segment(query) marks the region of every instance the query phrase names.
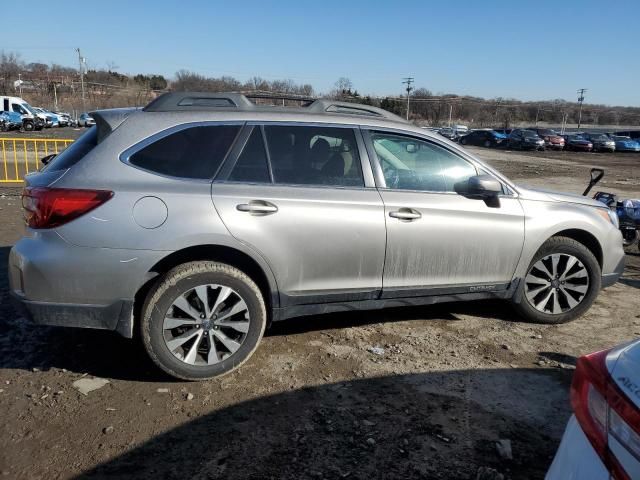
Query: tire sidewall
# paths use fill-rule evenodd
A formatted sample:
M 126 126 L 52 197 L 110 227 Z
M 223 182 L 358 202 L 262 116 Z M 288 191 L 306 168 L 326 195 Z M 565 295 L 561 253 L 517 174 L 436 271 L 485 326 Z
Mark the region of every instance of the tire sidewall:
M 528 267 L 524 278 L 520 281 L 517 307 L 527 320 L 539 323 L 552 324 L 566 323 L 584 314 L 591 306 L 595 300 L 601 288 L 601 269 L 594 255 L 583 245 L 570 239 L 558 237 L 549 241 L 542 246 L 533 258 Z M 589 276 L 589 289 L 579 305 L 567 312 L 556 315 L 541 312 L 531 305 L 525 295 L 525 278 L 535 263 L 541 259 L 552 254 L 568 254 L 577 258 L 585 267 Z
M 151 301 L 145 305 L 141 324 L 143 341 L 148 352 L 154 362 L 170 375 L 187 380 L 205 379 L 225 374 L 235 369 L 251 356 L 261 339 L 266 325 L 266 311 L 257 286 L 239 270 L 226 267 L 236 274 L 230 274 L 225 271 L 204 271 L 193 273 L 187 271 L 169 272 L 166 277 L 166 281 L 161 281 L 157 288 L 151 291 L 149 297 Z M 181 361 L 173 355 L 164 342 L 163 321 L 168 310 L 178 296 L 195 287 L 203 284 L 217 284 L 230 287 L 240 295 L 247 305 L 250 318 L 249 330 L 240 348 L 229 357 L 213 365 L 201 366 L 190 365 Z

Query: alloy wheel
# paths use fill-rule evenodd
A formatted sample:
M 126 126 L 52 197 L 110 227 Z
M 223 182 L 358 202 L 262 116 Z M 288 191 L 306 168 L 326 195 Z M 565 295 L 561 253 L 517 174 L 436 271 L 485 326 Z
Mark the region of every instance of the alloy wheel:
M 525 296 L 528 302 L 537 310 L 543 313 L 556 315 L 568 312 L 578 306 L 585 297 L 589 289 L 589 273 L 581 261 L 571 254 L 549 254 L 537 261 L 531 268 L 525 278 Z
M 165 345 L 174 356 L 187 364 L 199 366 L 213 365 L 233 355 L 240 347 L 246 338 L 250 322 L 249 310 L 246 303 L 239 293 L 229 287 L 216 284 L 205 284 L 188 290 L 176 298 L 166 313 L 163 322 L 163 333 Z

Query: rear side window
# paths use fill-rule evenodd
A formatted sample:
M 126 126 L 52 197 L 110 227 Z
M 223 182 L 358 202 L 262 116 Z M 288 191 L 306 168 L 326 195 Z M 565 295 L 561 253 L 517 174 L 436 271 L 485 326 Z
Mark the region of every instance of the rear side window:
M 284 184 L 335 186 L 349 187 L 347 186 L 363 187 L 364 183 L 354 131 L 350 128 L 303 126 L 266 126 L 265 130 L 273 175 L 275 183 Z
M 133 165 L 160 174 L 175 177 L 198 179 L 208 179 L 212 178 L 226 156 L 238 133 L 240 126 L 223 125 L 225 126 L 200 126 L 187 128 L 170 134 L 148 145 L 130 156 L 128 161 Z
M 75 141 L 67 148 L 59 154 L 55 156 L 52 161 L 41 170 L 49 170 L 53 171 L 58 170 L 65 170 L 73 166 L 93 149 L 97 144 L 97 131 L 96 127 L 93 127 Z

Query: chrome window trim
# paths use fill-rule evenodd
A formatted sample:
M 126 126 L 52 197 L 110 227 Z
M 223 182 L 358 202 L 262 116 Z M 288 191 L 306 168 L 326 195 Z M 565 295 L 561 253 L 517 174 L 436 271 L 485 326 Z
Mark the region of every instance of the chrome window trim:
M 120 161 L 126 165 L 141 171 L 167 179 L 180 180 L 201 183 L 211 183 L 216 177 L 221 170 L 230 154 L 233 151 L 237 141 L 241 137 L 247 122 L 243 121 L 199 121 L 178 124 L 157 132 L 147 137 L 121 152 L 118 157 Z M 211 177 L 204 179 L 187 177 L 173 176 L 164 174 L 135 165 L 130 162 L 130 157 L 153 143 L 166 137 L 174 133 L 191 128 L 198 127 L 205 127 L 208 126 L 236 126 L 240 127 L 237 134 L 217 169 Z

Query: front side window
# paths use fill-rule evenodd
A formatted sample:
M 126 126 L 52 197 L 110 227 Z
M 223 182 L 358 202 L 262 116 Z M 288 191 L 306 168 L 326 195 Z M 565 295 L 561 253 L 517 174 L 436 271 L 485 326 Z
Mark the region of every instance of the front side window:
M 265 126 L 265 131 L 273 175 L 275 183 L 349 187 L 363 187 L 364 181 L 354 131 L 349 128 L 302 126 Z
M 440 192 L 454 192 L 454 185 L 458 182 L 464 181 L 477 174 L 476 167 L 457 155 L 433 143 L 399 135 L 383 133 L 372 133 L 372 139 L 374 148 L 381 165 L 387 188 L 394 189 Z
M 14 112 L 20 113 L 21 115 L 25 115 L 29 113 L 20 105 L 18 104 L 12 104 L 12 108 Z
M 129 163 L 140 168 L 164 175 L 175 177 L 198 179 L 208 179 L 212 178 L 225 158 L 239 131 L 240 126 L 232 125 L 217 125 L 215 126 L 196 126 L 183 129 L 165 136 L 137 151 L 129 157 Z

